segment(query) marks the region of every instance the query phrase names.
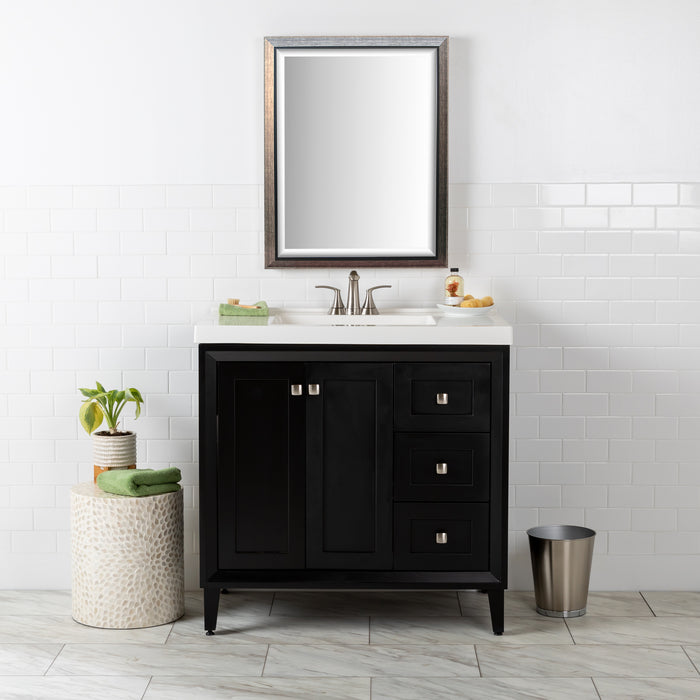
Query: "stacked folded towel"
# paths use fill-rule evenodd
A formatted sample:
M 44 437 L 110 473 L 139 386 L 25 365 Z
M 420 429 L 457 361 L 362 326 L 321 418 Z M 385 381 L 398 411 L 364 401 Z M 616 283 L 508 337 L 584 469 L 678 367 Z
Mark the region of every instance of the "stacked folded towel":
M 259 301 L 252 305 L 228 304 L 223 303 L 219 305 L 219 316 L 268 316 L 269 312 L 268 306 L 265 301 Z
M 145 496 L 156 495 L 180 490 L 181 471 L 177 468 L 173 467 L 158 470 L 146 469 L 112 469 L 99 474 L 97 481 L 98 487 L 107 492 L 125 496 Z

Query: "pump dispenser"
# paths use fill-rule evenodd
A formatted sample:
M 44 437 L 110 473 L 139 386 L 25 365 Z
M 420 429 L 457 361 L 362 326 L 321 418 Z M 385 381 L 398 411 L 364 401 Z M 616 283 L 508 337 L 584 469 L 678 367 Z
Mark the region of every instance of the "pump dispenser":
M 451 268 L 450 273 L 445 280 L 445 304 L 455 305 L 459 304 L 463 299 L 464 295 L 464 279 L 459 273 L 459 268 Z

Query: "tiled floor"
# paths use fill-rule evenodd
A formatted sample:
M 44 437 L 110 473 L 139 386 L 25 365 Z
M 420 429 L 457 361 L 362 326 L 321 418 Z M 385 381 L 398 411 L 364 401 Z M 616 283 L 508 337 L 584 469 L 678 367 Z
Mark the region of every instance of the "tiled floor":
M 272 698 L 374 700 L 427 700 L 451 698 L 489 700 L 537 699 L 592 700 L 700 698 L 700 592 L 591 593 L 586 617 L 565 621 L 536 614 L 532 593 L 506 592 L 506 632 L 501 638 L 491 634 L 487 597 L 477 592 L 373 593 L 243 593 L 222 595 L 217 635 L 209 638 L 203 635 L 201 593 L 187 593 L 187 615 L 173 624 L 138 630 L 100 630 L 79 625 L 71 619 L 69 592 L 0 591 L 0 698 L 179 700 L 233 698 Z

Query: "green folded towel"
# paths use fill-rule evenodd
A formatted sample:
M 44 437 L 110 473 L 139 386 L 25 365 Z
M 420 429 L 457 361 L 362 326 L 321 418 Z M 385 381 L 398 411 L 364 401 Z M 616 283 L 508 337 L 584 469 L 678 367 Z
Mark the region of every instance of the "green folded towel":
M 259 301 L 254 304 L 261 308 L 244 308 L 223 303 L 219 304 L 219 316 L 268 316 L 269 310 L 266 301 Z
M 181 471 L 177 468 L 173 467 L 158 470 L 146 469 L 114 469 L 103 472 L 97 476 L 97 484 L 103 491 L 124 496 L 145 496 L 156 495 L 180 490 Z

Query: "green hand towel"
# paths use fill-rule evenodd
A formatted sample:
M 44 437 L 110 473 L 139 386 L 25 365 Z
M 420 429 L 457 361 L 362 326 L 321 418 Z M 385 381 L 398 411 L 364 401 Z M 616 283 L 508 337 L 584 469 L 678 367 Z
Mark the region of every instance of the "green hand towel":
M 219 316 L 268 316 L 269 310 L 266 301 L 259 301 L 254 304 L 261 308 L 241 308 L 241 307 L 223 303 L 219 305 Z
M 145 496 L 162 494 L 179 490 L 180 486 L 177 482 L 181 480 L 181 471 L 174 467 L 159 470 L 145 469 L 116 469 L 105 471 L 98 475 L 97 482 L 98 487 L 107 492 L 125 496 Z

